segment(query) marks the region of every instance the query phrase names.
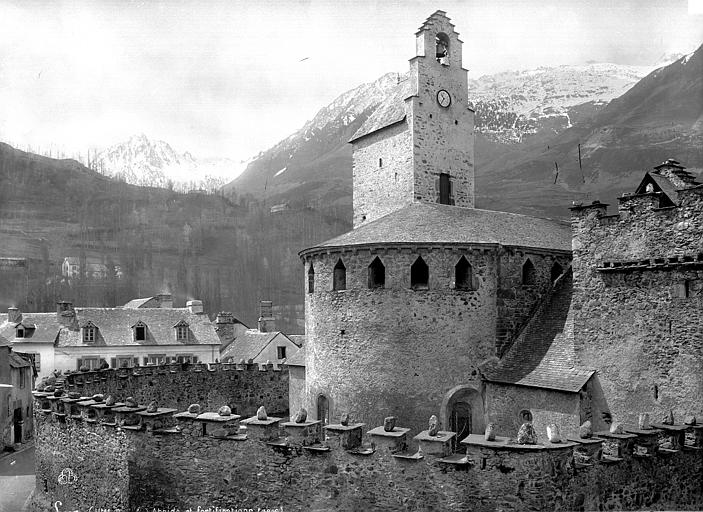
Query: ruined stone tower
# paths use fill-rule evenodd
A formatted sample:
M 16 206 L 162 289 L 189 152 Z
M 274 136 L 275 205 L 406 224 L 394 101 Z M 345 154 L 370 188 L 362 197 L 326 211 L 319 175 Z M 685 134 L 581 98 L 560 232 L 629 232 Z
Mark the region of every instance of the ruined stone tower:
M 462 42 L 449 19 L 443 11 L 437 11 L 425 21 L 416 34 L 416 56 L 410 59 L 410 72 L 400 83 L 392 100 L 377 109 L 351 139 L 353 146 L 353 191 L 354 228 L 376 219 L 413 202 L 423 202 L 470 207 L 474 207 L 474 177 L 473 156 L 474 134 L 474 113 L 468 105 L 467 70 L 462 68 Z

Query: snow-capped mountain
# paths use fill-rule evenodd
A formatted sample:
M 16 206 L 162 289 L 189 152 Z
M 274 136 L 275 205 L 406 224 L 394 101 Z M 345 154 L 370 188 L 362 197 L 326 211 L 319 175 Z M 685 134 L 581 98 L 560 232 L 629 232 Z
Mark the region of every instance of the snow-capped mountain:
M 579 66 L 544 67 L 527 71 L 513 71 L 484 76 L 469 83 L 469 98 L 476 110 L 476 130 L 483 138 L 477 138 L 477 144 L 492 144 L 491 151 L 495 150 L 495 143 L 513 145 L 540 137 L 549 138 L 572 126 L 576 120 L 593 114 L 624 93 L 655 67 L 629 66 L 604 63 L 591 63 Z M 240 177 L 225 187 L 225 192 L 234 189 L 260 197 L 270 197 L 283 194 L 307 197 L 307 205 L 321 197 L 330 198 L 331 189 L 333 201 L 349 202 L 350 187 L 351 151 L 347 141 L 379 104 L 388 101 L 397 89 L 397 85 L 408 77 L 404 74 L 388 73 L 375 81 L 364 84 L 341 95 L 329 105 L 323 108 L 297 131 L 268 150 L 257 155 Z M 494 156 L 486 150 L 477 154 L 477 158 Z
M 179 190 L 198 189 L 213 190 L 237 176 L 246 166 L 247 162 L 238 163 L 228 159 L 197 159 L 190 152 L 178 153 L 166 142 L 159 140 L 151 140 L 142 134 L 131 137 L 126 141 L 112 146 L 96 154 L 95 162 L 98 169 L 105 174 L 132 184 L 144 186 L 169 187 Z
M 481 77 L 469 82 L 469 95 L 474 101 L 477 129 L 494 141 L 506 143 L 517 143 L 546 129 L 552 135 L 572 126 L 574 118 L 594 113 L 613 99 L 623 94 L 658 66 L 630 66 L 605 63 L 590 63 L 585 65 L 575 66 L 541 67 L 533 70 L 511 71 Z

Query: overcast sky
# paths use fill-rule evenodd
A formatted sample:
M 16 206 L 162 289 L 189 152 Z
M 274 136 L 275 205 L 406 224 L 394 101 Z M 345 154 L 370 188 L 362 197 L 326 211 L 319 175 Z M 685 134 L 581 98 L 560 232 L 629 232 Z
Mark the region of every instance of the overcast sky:
M 321 108 L 343 92 L 390 71 L 406 71 L 414 50 L 414 31 L 438 8 L 446 11 L 464 42 L 463 59 L 471 78 L 498 71 L 598 61 L 640 65 L 654 64 L 664 53 L 689 53 L 703 43 L 703 0 L 477 0 L 436 2 L 376 0 L 348 1 L 232 1 L 64 1 L 0 0 L 0 141 L 43 148 L 53 145 L 69 152 L 105 147 L 139 133 L 169 142 L 177 151 L 190 151 L 197 156 L 249 157 L 287 137 Z

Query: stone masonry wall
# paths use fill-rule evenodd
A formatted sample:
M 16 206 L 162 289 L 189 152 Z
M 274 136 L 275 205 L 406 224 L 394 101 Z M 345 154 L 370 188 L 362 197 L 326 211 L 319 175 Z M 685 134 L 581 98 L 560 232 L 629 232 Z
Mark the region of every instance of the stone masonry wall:
M 411 60 L 410 67 L 411 80 L 415 81 L 417 94 L 412 100 L 412 109 L 408 119 L 413 135 L 413 149 L 415 165 L 414 199 L 419 201 L 438 202 L 439 196 L 438 182 L 440 172 L 450 175 L 452 204 L 464 207 L 474 207 L 474 114 L 468 103 L 468 90 L 467 71 L 462 68 L 462 44 L 449 19 L 444 16 L 436 16 L 426 28 L 418 33 L 417 57 Z M 434 48 L 435 39 L 439 33 L 444 34 L 449 44 L 448 57 L 443 64 L 437 61 Z M 437 95 L 440 90 L 447 90 L 452 100 L 447 108 L 439 105 Z
M 593 396 L 594 420 L 606 412 L 614 415 L 618 420 L 636 422 L 636 415 L 627 413 L 635 402 L 643 409 L 653 411 L 653 419 L 658 420 L 671 409 L 679 422 L 688 414 L 703 415 L 699 398 L 703 395 L 703 292 L 703 261 L 696 263 L 703 253 L 703 187 L 678 193 L 682 206 L 659 210 L 657 195 L 647 194 L 622 198 L 618 215 L 606 216 L 606 205 L 598 204 L 573 209 L 572 219 L 574 259 L 574 277 L 575 343 L 580 365 L 598 369 Z M 607 264 L 611 269 L 598 270 Z
M 498 435 L 508 436 L 517 431 L 524 420 L 519 413 L 523 411 L 529 411 L 532 415 L 534 427 L 542 441 L 547 441 L 546 431 L 547 425 L 554 423 L 559 425 L 563 436 L 577 436 L 580 423 L 580 393 L 571 393 L 552 390 L 519 386 L 505 385 L 497 383 L 486 383 L 485 407 L 487 412 L 487 422 L 494 423 Z
M 376 249 L 316 256 L 312 259 L 315 270 L 315 292 L 306 294 L 306 379 L 307 409 L 315 414 L 317 395 L 324 394 L 331 402 L 331 418 L 337 418 L 348 411 L 355 420 L 377 425 L 385 416 L 394 415 L 409 426 L 418 427 L 432 414 L 440 414 L 438 408 L 447 392 L 455 386 L 477 380 L 476 365 L 494 354 L 495 312 L 495 248 L 466 248 Z M 452 288 L 455 266 L 463 254 L 473 267 L 477 290 L 457 290 Z M 410 286 L 410 268 L 420 253 L 429 268 L 429 289 L 413 290 Z M 368 289 L 368 266 L 377 255 L 385 266 L 385 289 Z M 332 291 L 332 269 L 340 257 L 346 266 L 347 290 Z M 305 273 L 311 262 L 307 259 Z
M 111 369 L 73 374 L 66 377 L 65 386 L 67 390 L 80 392 L 82 396 L 91 396 L 97 393 L 112 395 L 119 401 L 131 395 L 140 403 L 148 404 L 155 399 L 161 407 L 171 407 L 185 410 L 191 403 L 198 403 L 203 407 L 216 409 L 222 405 L 227 405 L 238 414 L 254 414 L 259 406 L 265 405 L 269 413 L 284 414 L 288 412 L 288 386 L 289 374 L 287 368 L 252 364 L 212 364 L 146 366 L 134 369 Z
M 355 452 L 343 444 L 343 437 L 332 435 L 326 440 L 328 451 L 312 451 L 303 447 L 303 438 L 286 436 L 275 425 L 270 434 L 251 425 L 246 436 L 212 437 L 204 420 L 180 419 L 177 427 L 159 431 L 112 426 L 68 417 L 61 421 L 54 414 L 43 412 L 37 401 L 37 488 L 29 510 L 51 510 L 55 501 L 62 501 L 61 510 L 115 509 L 137 511 L 157 509 L 181 512 L 207 508 L 309 510 L 380 510 L 389 511 L 450 510 L 502 511 L 525 510 L 628 510 L 645 508 L 695 510 L 703 507 L 703 490 L 700 478 L 703 467 L 703 451 L 692 449 L 658 453 L 648 457 L 629 456 L 618 462 L 581 467 L 573 462 L 573 445 L 542 447 L 498 446 L 489 448 L 469 444 L 460 448 L 465 463 L 456 464 L 443 462 L 444 452 L 410 459 L 396 457 L 405 444 L 382 437 L 364 435 L 364 450 Z M 63 471 L 63 484 L 57 484 Z M 68 482 L 65 474 L 75 475 Z
M 367 136 L 354 143 L 352 175 L 353 173 L 353 226 L 357 227 L 362 224 L 376 219 L 401 208 L 413 201 L 413 170 L 412 137 L 407 125 L 403 122 Z

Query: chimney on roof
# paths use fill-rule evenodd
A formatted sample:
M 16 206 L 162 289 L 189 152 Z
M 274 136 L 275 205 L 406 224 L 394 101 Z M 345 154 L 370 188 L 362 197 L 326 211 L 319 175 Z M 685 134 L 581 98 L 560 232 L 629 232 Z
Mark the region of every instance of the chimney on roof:
M 72 325 L 75 321 L 75 311 L 73 307 L 73 303 L 69 301 L 57 301 L 57 318 L 60 324 L 67 326 Z
M 217 315 L 216 319 L 216 323 L 219 324 L 233 324 L 234 322 L 234 318 L 233 313 L 229 312 L 219 312 Z
M 223 343 L 229 342 L 234 339 L 234 317 L 232 312 L 221 312 L 216 315 L 215 326 L 218 336 Z
M 187 301 L 186 306 L 190 311 L 193 314 L 203 314 L 203 306 L 202 301 L 198 300 L 189 300 L 191 301 Z
M 18 309 L 17 307 L 11 306 L 9 307 L 8 308 L 8 322 L 11 323 L 20 323 L 22 320 L 22 314 Z
M 699 185 L 692 174 L 685 170 L 686 168 L 680 164 L 677 160 L 672 159 L 669 159 L 654 167 L 654 173 L 662 176 L 668 179 L 677 189 L 690 187 Z
M 159 307 L 165 309 L 169 309 L 173 308 L 173 299 L 171 294 L 167 293 L 163 293 L 156 296 L 158 304 L 159 302 Z
M 276 330 L 275 319 L 273 315 L 273 308 L 272 301 L 260 301 L 260 316 L 258 320 L 258 330 L 261 332 L 272 332 Z

